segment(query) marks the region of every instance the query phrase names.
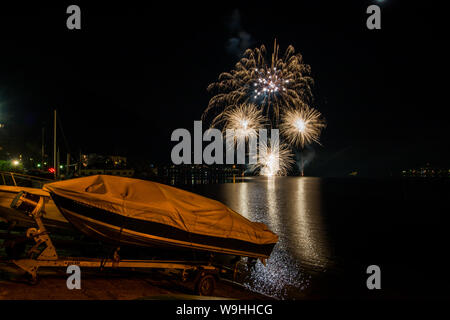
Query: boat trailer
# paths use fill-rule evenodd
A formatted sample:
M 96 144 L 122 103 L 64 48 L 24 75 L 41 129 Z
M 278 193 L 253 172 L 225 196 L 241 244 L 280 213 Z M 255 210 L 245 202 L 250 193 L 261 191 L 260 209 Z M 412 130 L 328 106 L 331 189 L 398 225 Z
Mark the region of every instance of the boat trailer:
M 216 281 L 220 279 L 221 275 L 228 273 L 232 273 L 233 281 L 235 281 L 238 273 L 238 261 L 231 267 L 214 265 L 210 262 L 181 261 L 169 260 L 120 260 L 119 251 L 118 247 L 111 258 L 104 259 L 96 258 L 70 257 L 59 257 L 48 233 L 41 219 L 42 213 L 44 211 L 45 201 L 44 197 L 31 194 L 21 190 L 11 203 L 11 207 L 16 209 L 32 217 L 36 223 L 37 228 L 29 228 L 26 232 L 26 237 L 34 240 L 34 245 L 27 253 L 26 258 L 22 259 L 7 260 L 26 272 L 25 273 L 30 284 L 36 284 L 38 280 L 38 269 L 41 267 L 67 267 L 71 265 L 75 265 L 86 268 L 98 268 L 101 270 L 106 268 L 153 269 L 163 269 L 167 271 L 176 271 L 180 273 L 182 282 L 192 281 L 197 294 L 207 296 L 213 293 Z

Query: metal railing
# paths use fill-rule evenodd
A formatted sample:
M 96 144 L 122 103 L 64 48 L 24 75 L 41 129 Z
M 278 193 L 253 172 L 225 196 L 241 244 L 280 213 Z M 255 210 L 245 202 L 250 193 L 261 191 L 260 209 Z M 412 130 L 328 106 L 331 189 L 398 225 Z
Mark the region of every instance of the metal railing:
M 15 172 L 0 171 L 1 179 L 0 184 L 14 186 L 28 187 L 37 188 L 42 188 L 44 184 L 55 181 L 50 179 L 27 175 Z

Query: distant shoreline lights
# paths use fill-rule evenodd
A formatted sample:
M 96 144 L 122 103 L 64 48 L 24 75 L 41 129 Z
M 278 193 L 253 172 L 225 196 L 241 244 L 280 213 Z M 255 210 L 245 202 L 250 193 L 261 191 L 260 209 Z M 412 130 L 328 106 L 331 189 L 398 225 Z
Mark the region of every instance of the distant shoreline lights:
M 249 134 L 244 134 L 238 129 L 225 129 L 225 138 L 223 132 L 218 129 L 210 128 L 203 132 L 202 127 L 202 121 L 194 121 L 194 129 L 193 140 L 190 131 L 183 128 L 179 128 L 173 131 L 171 137 L 171 141 L 179 142 L 172 148 L 171 155 L 172 162 L 177 165 L 182 164 L 246 164 L 250 165 L 252 170 L 259 170 L 262 174 L 270 176 L 279 175 L 284 175 L 289 167 L 292 156 L 289 149 L 284 145 L 279 143 L 279 129 L 270 129 L 270 138 L 268 138 L 268 129 L 254 129 L 250 132 L 248 127 L 248 123 L 243 123 L 244 129 Z M 204 148 L 203 142 L 209 142 Z

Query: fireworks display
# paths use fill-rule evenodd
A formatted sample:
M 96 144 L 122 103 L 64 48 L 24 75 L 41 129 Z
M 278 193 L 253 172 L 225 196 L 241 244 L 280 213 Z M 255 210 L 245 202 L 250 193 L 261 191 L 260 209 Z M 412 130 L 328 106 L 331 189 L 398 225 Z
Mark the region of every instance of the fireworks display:
M 258 73 L 258 79 L 254 82 L 253 86 L 255 87 L 253 94 L 253 99 L 256 100 L 261 97 L 270 97 L 270 95 L 276 95 L 279 91 L 286 92 L 286 87 L 289 83 L 289 80 L 285 80 L 282 76 L 280 71 L 275 68 L 272 71 L 268 69 L 267 74 L 264 69 L 259 70 L 255 68 L 255 72 Z
M 257 136 L 258 129 L 265 127 L 266 123 L 266 118 L 262 114 L 261 110 L 257 106 L 253 104 L 242 104 L 231 108 L 230 108 L 222 113 L 220 116 L 213 120 L 212 126 L 216 126 L 223 122 L 223 132 L 227 129 L 231 129 L 235 130 L 235 140 L 243 137 L 247 139 L 251 137 Z
M 304 64 L 301 54 L 295 52 L 293 47 L 289 46 L 281 59 L 279 55 L 279 47 L 275 40 L 274 49 L 271 59 L 267 60 L 265 46 L 253 49 L 249 49 L 244 53 L 244 57 L 238 62 L 233 70 L 220 74 L 218 81 L 209 85 L 207 90 L 216 94 L 210 101 L 203 115 L 204 117 L 213 110 L 225 112 L 234 105 L 250 102 L 256 104 L 274 125 L 278 125 L 280 110 L 287 106 L 297 106 L 310 103 L 312 99 L 312 91 L 313 80 L 310 76 L 310 65 Z
M 301 54 L 295 52 L 293 46 L 289 46 L 282 57 L 279 56 L 279 47 L 275 41 L 272 55 L 269 60 L 264 45 L 254 49 L 248 49 L 232 71 L 219 74 L 218 81 L 208 85 L 208 91 L 215 94 L 210 100 L 202 116 L 202 120 L 211 119 L 211 127 L 222 126 L 223 130 L 230 129 L 235 129 L 235 140 L 242 138 L 250 138 L 258 135 L 258 130 L 263 128 L 270 129 L 280 128 L 281 136 L 286 142 L 276 142 L 272 147 L 263 141 L 259 141 L 258 160 L 257 164 L 253 166 L 254 171 L 259 169 L 260 175 L 274 176 L 286 174 L 294 162 L 291 148 L 302 148 L 306 145 L 313 143 L 319 143 L 319 137 L 326 124 L 320 112 L 311 108 L 313 79 L 310 75 L 310 65 L 304 64 Z
M 259 174 L 267 176 L 285 175 L 291 166 L 294 162 L 291 151 L 289 147 L 282 143 L 276 142 L 269 145 L 263 142 L 259 146 L 259 155 L 257 164 L 252 168 L 255 170 L 259 169 Z
M 324 120 L 323 120 L 320 112 L 314 109 L 307 107 L 303 107 L 298 109 L 290 108 L 283 110 L 282 121 L 280 127 L 280 132 L 287 140 L 290 145 L 302 147 L 313 142 L 320 143 L 319 140 L 320 134 L 322 130 L 326 125 Z

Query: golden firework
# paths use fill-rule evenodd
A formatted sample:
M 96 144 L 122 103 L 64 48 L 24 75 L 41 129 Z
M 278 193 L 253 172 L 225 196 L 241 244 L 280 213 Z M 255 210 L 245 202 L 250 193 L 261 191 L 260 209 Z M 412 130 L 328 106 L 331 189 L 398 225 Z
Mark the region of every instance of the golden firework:
M 279 47 L 275 40 L 273 53 L 270 60 L 266 59 L 266 50 L 264 44 L 259 48 L 249 49 L 244 53 L 244 57 L 238 62 L 233 70 L 220 74 L 218 80 L 208 86 L 208 91 L 216 94 L 211 98 L 202 118 L 205 119 L 208 113 L 213 110 L 218 110 L 219 114 L 228 110 L 238 104 L 251 102 L 258 106 L 275 127 L 279 120 L 280 111 L 288 106 L 297 106 L 310 103 L 312 99 L 312 92 L 313 80 L 311 76 L 310 65 L 304 64 L 301 54 L 296 53 L 293 46 L 288 47 L 283 57 L 279 57 Z
M 251 137 L 256 137 L 259 129 L 263 128 L 266 124 L 267 120 L 259 108 L 255 104 L 241 104 L 228 109 L 216 117 L 212 122 L 212 126 L 219 126 L 223 122 L 223 131 L 230 129 L 234 130 L 235 141 L 241 138 L 247 139 Z
M 282 114 L 282 121 L 280 127 L 280 131 L 283 137 L 286 138 L 290 145 L 303 147 L 308 144 L 315 142 L 320 144 L 319 139 L 322 130 L 326 125 L 325 121 L 322 117 L 321 113 L 315 109 L 304 106 L 300 108 L 289 108 L 284 110 Z
M 271 142 L 271 146 L 267 144 L 262 141 L 260 141 L 258 153 L 258 159 L 257 164 L 253 166 L 253 170 L 259 169 L 259 174 L 266 176 L 273 176 L 286 175 L 290 167 L 294 163 L 293 156 L 289 147 L 279 141 Z

